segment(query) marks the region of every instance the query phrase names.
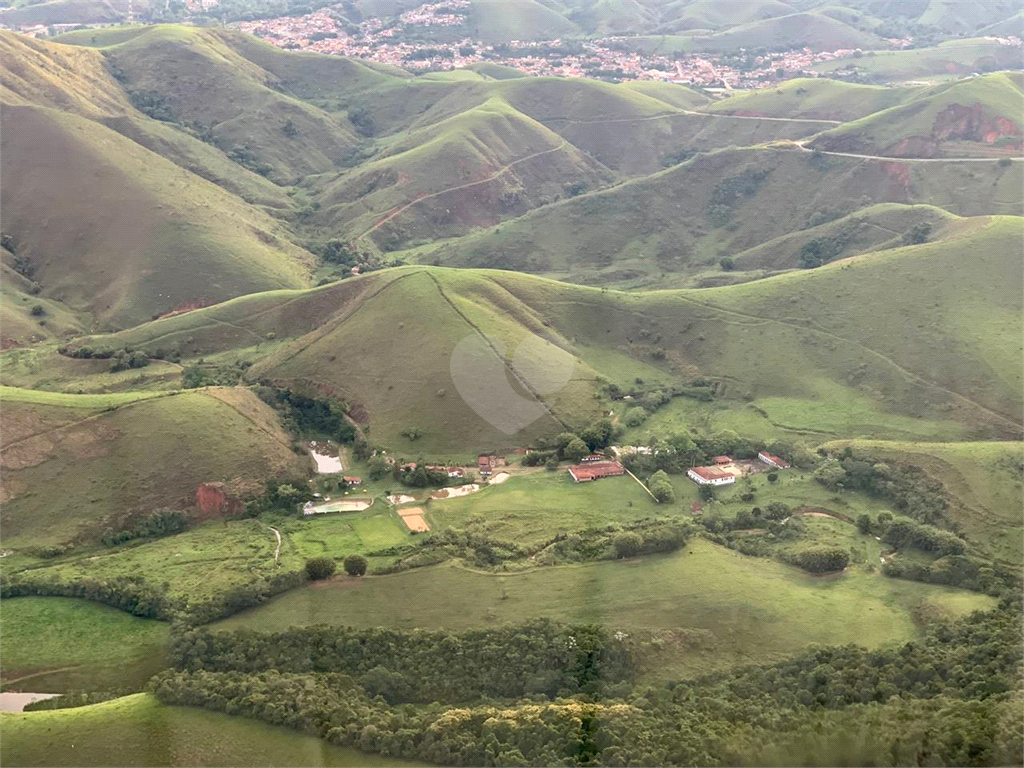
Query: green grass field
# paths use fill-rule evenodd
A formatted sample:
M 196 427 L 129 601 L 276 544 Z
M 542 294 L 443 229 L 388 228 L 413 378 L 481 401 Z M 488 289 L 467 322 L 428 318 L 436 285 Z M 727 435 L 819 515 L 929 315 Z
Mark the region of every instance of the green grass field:
M 348 768 L 416 765 L 408 762 L 338 747 L 314 737 L 240 717 L 198 709 L 163 706 L 148 694 L 138 694 L 81 708 L 0 715 L 5 765 L 29 766 L 295 766 Z
M 626 630 L 668 630 L 695 633 L 707 639 L 701 647 L 687 650 L 665 662 L 672 672 L 689 673 L 781 658 L 812 643 L 829 644 L 859 643 L 875 647 L 912 639 L 918 632 L 911 614 L 922 605 L 949 617 L 994 605 L 994 599 L 968 592 L 891 579 L 857 569 L 832 577 L 813 577 L 771 560 L 746 557 L 699 539 L 678 554 L 575 566 L 548 567 L 513 575 L 482 574 L 447 565 L 419 569 L 395 575 L 340 580 L 328 587 L 302 588 L 219 623 L 215 627 L 281 630 L 293 625 L 328 624 L 464 629 L 545 617 L 566 621 L 595 622 Z
M 516 476 L 501 484 L 464 497 L 448 500 L 432 500 L 427 510 L 427 519 L 434 528 L 471 528 L 499 540 L 529 545 L 542 542 L 561 532 L 570 532 L 617 523 L 625 523 L 666 513 L 665 507 L 656 503 L 630 476 L 606 478 L 597 482 L 578 484 L 571 480 L 564 465 L 555 473 L 543 469 L 524 476 Z
M 165 654 L 169 627 L 161 622 L 139 618 L 110 607 L 75 599 L 54 597 L 19 597 L 5 599 L 0 610 L 0 632 L 3 638 L 3 669 L 1 681 L 5 689 L 51 692 L 132 688 L 139 690 L 148 678 L 166 666 Z

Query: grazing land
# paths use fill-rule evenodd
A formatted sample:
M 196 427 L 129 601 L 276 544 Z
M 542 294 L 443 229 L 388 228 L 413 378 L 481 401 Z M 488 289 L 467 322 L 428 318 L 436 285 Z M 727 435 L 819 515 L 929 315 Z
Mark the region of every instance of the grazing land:
M 934 610 L 942 615 L 957 616 L 993 605 L 991 598 L 964 591 L 888 579 L 858 570 L 830 577 L 814 577 L 772 561 L 747 557 L 698 539 L 678 554 L 622 562 L 540 568 L 521 574 L 496 576 L 446 565 L 387 576 L 338 581 L 336 586 L 300 589 L 214 625 L 221 628 L 282 629 L 319 623 L 350 625 L 466 629 L 542 617 L 582 623 L 595 622 L 622 630 L 677 630 L 693 632 L 706 639 L 707 646 L 685 651 L 672 662 L 672 672 L 690 674 L 740 663 L 767 662 L 786 657 L 811 643 L 842 645 L 850 641 L 874 647 L 912 639 L 918 631 L 913 618 L 914 610 Z
M 151 675 L 165 667 L 168 633 L 166 624 L 129 615 L 116 609 L 80 600 L 56 597 L 20 597 L 3 600 L 0 630 L 3 634 L 3 672 L 0 678 L 5 690 L 21 690 L 51 692 L 121 689 L 140 689 Z
M 2 714 L 0 724 L 3 730 L 5 762 L 27 766 L 232 766 L 256 765 L 277 766 L 328 766 L 342 768 L 416 765 L 410 762 L 338 747 L 316 738 L 245 718 L 191 708 L 162 705 L 148 693 L 135 695 L 75 709 Z

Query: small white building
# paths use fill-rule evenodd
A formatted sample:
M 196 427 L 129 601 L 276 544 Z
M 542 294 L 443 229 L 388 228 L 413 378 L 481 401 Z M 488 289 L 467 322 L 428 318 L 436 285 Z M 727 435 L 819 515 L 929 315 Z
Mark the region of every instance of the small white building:
M 690 468 L 687 474 L 689 478 L 699 485 L 704 485 L 721 486 L 735 483 L 736 478 L 734 474 L 718 467 L 708 466 Z
M 779 457 L 765 452 L 760 452 L 758 455 L 758 459 L 764 463 L 774 467 L 782 469 L 789 468 L 789 464 Z

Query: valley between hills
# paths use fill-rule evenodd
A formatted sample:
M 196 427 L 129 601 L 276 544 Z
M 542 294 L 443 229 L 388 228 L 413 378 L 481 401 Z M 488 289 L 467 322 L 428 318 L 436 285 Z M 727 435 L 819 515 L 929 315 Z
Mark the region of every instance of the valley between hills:
M 714 2 L 515 3 L 516 14 L 477 0 L 448 9 L 499 44 L 514 37 L 495 17 L 536 41 L 546 25 L 574 35 L 619 33 L 638 51 L 664 35 L 725 51 L 813 33 L 875 46 L 857 65 L 886 72 L 872 83 L 830 78 L 828 68 L 743 91 L 621 78 L 531 76 L 491 62 L 417 69 L 276 46 L 235 29 L 189 22 L 99 26 L 88 8 L 88 28 L 38 38 L 0 29 L 0 465 L 2 692 L 50 695 L 0 718 L 4 765 L 872 765 L 1022 765 L 1020 722 L 1024 475 L 1024 72 L 1000 60 L 969 77 L 934 58 L 975 35 L 1013 34 L 1014 4 L 990 2 L 966 31 L 931 7 L 906 29 L 936 37 L 921 48 L 887 49 L 884 3 L 808 4 L 757 3 L 758 13 L 729 19 Z M 412 11 L 384 1 L 331 9 L 340 31 Z M 459 46 L 443 23 L 418 45 Z M 0 18 L 34 18 L 40 7 L 14 4 Z M 241 14 L 231 2 L 189 14 Z

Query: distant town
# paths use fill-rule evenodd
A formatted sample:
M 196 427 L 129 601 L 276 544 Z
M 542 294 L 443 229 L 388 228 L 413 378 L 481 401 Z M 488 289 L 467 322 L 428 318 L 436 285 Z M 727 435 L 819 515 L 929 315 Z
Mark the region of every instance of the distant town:
M 458 28 L 466 26 L 471 4 L 469 0 L 447 0 L 437 3 L 427 3 L 391 19 L 371 18 L 355 23 L 327 7 L 306 14 L 232 23 L 228 26 L 253 34 L 280 48 L 339 55 L 397 66 L 412 71 L 448 71 L 486 62 L 497 64 L 534 76 L 588 77 L 610 80 L 648 80 L 669 82 L 715 90 L 763 88 L 794 77 L 819 76 L 813 67 L 821 62 L 874 55 L 854 48 L 820 52 L 809 48 L 769 52 L 743 50 L 719 53 L 675 51 L 660 53 L 636 52 L 636 39 L 620 36 L 586 39 L 530 41 L 511 40 L 507 44 L 491 45 L 467 37 L 458 38 Z M 39 38 L 86 25 L 27 25 L 16 30 Z M 219 5 L 217 0 L 183 0 L 189 14 L 195 21 Z M 885 39 L 890 49 L 909 48 L 915 43 L 912 37 Z M 985 37 L 1006 46 L 1021 47 L 1020 37 Z M 450 28 L 443 35 L 433 28 Z
M 386 24 L 377 17 L 355 25 L 340 23 L 328 8 L 303 15 L 239 23 L 235 26 L 282 48 L 341 55 L 393 65 L 416 71 L 460 69 L 482 62 L 496 63 L 534 76 L 593 77 L 623 80 L 657 80 L 705 87 L 736 88 L 763 87 L 784 78 L 816 74 L 809 69 L 816 63 L 854 55 L 856 50 L 814 51 L 807 48 L 753 57 L 752 68 L 737 69 L 734 55 L 684 54 L 646 54 L 624 50 L 627 37 L 610 37 L 572 42 L 571 48 L 561 39 L 527 42 L 514 40 L 503 46 L 486 45 L 468 38 L 450 42 L 414 42 L 404 39 L 417 27 L 459 27 L 465 24 L 469 0 L 449 0 L 443 3 L 427 4 L 400 15 L 396 23 Z M 888 41 L 896 48 L 909 46 L 913 41 L 909 38 Z

